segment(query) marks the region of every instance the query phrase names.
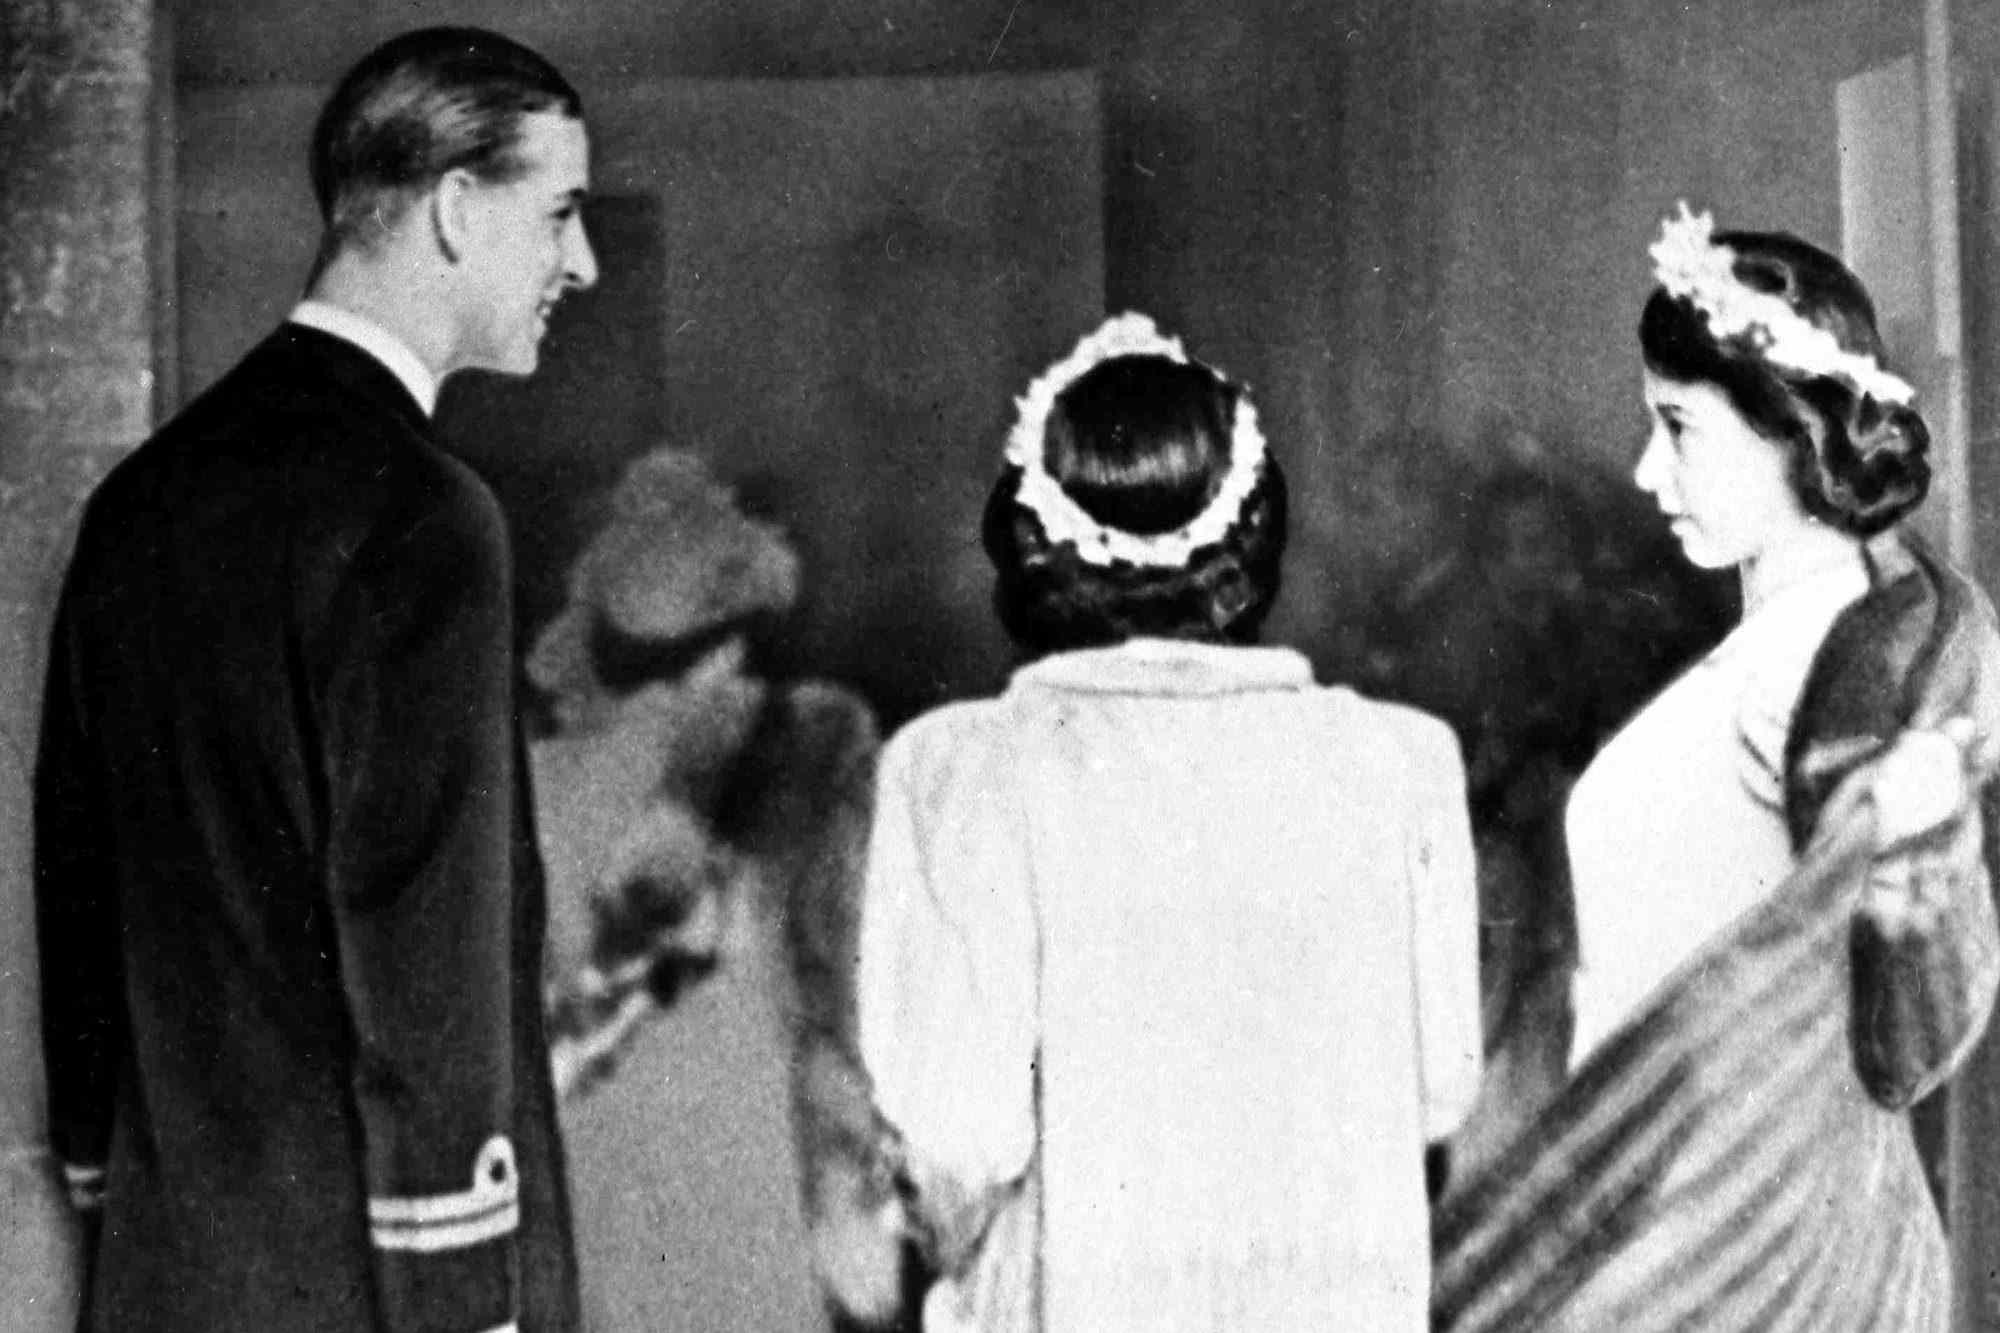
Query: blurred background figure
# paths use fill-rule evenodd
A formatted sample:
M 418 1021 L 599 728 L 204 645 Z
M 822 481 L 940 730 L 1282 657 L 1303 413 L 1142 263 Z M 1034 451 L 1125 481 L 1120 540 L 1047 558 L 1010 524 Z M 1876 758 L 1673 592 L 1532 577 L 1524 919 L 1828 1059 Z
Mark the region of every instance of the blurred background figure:
M 1480 890 L 1482 1010 L 1488 1069 L 1482 1100 L 1454 1148 L 1461 1167 L 1480 1157 L 1497 1134 L 1529 1115 L 1560 1085 L 1571 1037 L 1570 984 L 1576 961 L 1575 921 L 1560 822 L 1571 786 L 1604 739 L 1687 659 L 1720 637 L 1734 590 L 1682 567 L 1658 526 L 1611 488 L 1611 479 L 1519 430 L 1501 430 L 1486 447 L 1402 502 L 1409 514 L 1440 515 L 1443 540 L 1384 584 L 1355 641 L 1358 677 L 1372 693 L 1431 710 L 1454 726 L 1466 756 Z
M 771 1305 L 805 1328 L 824 1314 L 840 1327 L 890 1328 L 915 1306 L 903 1218 L 889 1178 L 884 1134 L 855 1054 L 853 972 L 877 730 L 874 712 L 855 691 L 815 677 L 771 677 L 760 650 L 800 592 L 799 560 L 786 532 L 752 514 L 694 453 L 662 447 L 634 462 L 610 493 L 601 525 L 569 570 L 567 600 L 538 634 L 527 662 L 542 721 L 531 747 L 551 893 L 550 1018 L 557 1086 L 565 1095 L 579 1227 L 589 1254 L 671 1251 L 691 1269 L 758 1274 Z M 591 1316 L 614 1329 L 704 1315 L 696 1297 L 675 1311 L 649 1306 L 643 1287 L 585 1267 Z

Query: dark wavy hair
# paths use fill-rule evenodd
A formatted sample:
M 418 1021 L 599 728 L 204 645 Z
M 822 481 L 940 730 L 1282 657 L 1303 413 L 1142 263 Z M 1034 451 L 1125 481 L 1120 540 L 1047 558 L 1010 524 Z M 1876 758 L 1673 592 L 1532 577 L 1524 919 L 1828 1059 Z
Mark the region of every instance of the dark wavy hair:
M 1224 537 L 1197 550 L 1179 567 L 1143 567 L 1122 561 L 1097 566 L 1081 559 L 1073 542 L 1052 543 L 1036 515 L 1018 502 L 1023 471 L 1010 466 L 989 495 L 982 526 L 983 543 L 996 571 L 995 607 L 1009 634 L 1031 655 L 1110 644 L 1141 636 L 1247 643 L 1254 641 L 1279 590 L 1288 501 L 1284 475 L 1267 454 L 1254 487 Z M 1205 366 L 1141 354 L 1108 359 L 1075 380 L 1057 396 L 1044 435 L 1044 464 L 1067 495 L 1100 524 L 1145 537 L 1184 527 L 1215 498 L 1232 463 L 1232 426 L 1243 389 Z
M 313 188 L 326 228 L 320 263 L 350 244 L 365 246 L 396 222 L 414 199 L 452 170 L 466 170 L 485 181 L 515 180 L 527 167 L 518 152 L 524 116 L 549 110 L 580 119 L 582 98 L 547 59 L 511 39 L 476 27 L 432 27 L 405 33 L 372 50 L 343 77 L 319 115 L 312 135 L 310 165 Z
M 1672 381 L 1715 384 L 1758 433 L 1788 449 L 1792 486 L 1809 514 L 1854 535 L 1866 537 L 1891 527 L 1923 500 L 1930 482 L 1929 429 L 1914 407 L 1880 402 L 1846 379 L 1775 365 L 1742 336 L 1718 339 L 1693 301 L 1657 288 L 1646 303 L 1638 327 L 1644 358 L 1651 371 Z M 1750 288 L 1779 297 L 1809 323 L 1831 334 L 1845 352 L 1883 359 L 1874 306 L 1861 282 L 1838 259 L 1793 236 L 1781 233 L 1729 232 L 1716 235 L 1715 243 L 1734 251 L 1733 276 Z

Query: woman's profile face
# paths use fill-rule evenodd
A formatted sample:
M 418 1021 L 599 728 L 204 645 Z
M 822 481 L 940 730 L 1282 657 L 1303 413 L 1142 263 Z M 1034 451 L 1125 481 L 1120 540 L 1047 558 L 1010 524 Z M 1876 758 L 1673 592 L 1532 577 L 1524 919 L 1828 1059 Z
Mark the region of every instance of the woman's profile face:
M 1648 370 L 1644 373 L 1644 396 L 1652 429 L 1634 473 L 1635 484 L 1654 499 L 1691 563 L 1706 569 L 1725 569 L 1753 559 L 1809 521 L 1788 477 L 1785 448 L 1759 434 L 1735 408 L 1722 389 L 1708 383 L 1675 381 Z

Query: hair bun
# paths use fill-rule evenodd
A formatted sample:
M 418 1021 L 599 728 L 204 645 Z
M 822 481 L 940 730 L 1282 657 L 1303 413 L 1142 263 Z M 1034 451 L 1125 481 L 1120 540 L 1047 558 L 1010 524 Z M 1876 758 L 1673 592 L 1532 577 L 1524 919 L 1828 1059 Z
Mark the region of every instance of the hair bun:
M 1871 397 L 1859 396 L 1847 421 L 1829 417 L 1819 459 L 1821 485 L 1811 488 L 1832 511 L 1819 516 L 1858 536 L 1871 536 L 1893 525 L 1926 497 L 1931 478 L 1928 429 L 1920 413 L 1907 405 L 1878 403 Z
M 1253 640 L 1281 587 L 1281 559 L 1287 539 L 1289 497 L 1284 473 L 1274 458 L 1266 456 L 1257 469 L 1255 484 L 1223 538 L 1197 549 L 1186 565 L 1168 569 L 1117 563 L 1105 567 L 1082 559 L 1073 541 L 1051 539 L 1037 514 L 1019 503 L 1020 469 L 1010 467 L 994 485 L 982 520 L 982 542 L 996 570 L 995 605 L 1004 628 L 1020 644 L 1036 653 L 1111 643 L 1138 635 Z

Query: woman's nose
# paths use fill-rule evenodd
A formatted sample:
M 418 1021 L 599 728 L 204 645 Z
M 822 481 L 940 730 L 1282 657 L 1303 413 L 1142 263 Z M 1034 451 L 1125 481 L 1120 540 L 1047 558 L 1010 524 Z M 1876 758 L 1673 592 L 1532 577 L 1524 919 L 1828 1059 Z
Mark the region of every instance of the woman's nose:
M 1633 481 L 1639 490 L 1659 497 L 1667 483 L 1668 470 L 1663 428 L 1656 426 L 1649 435 L 1633 471 Z

